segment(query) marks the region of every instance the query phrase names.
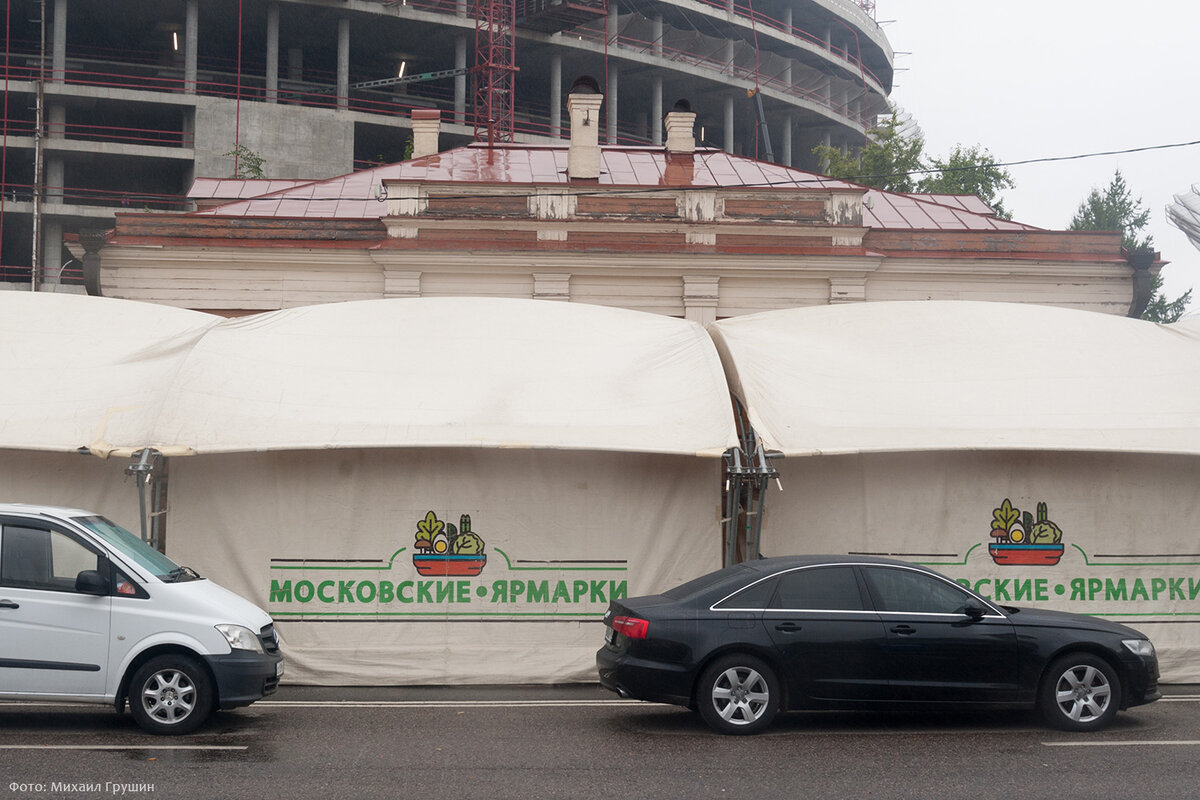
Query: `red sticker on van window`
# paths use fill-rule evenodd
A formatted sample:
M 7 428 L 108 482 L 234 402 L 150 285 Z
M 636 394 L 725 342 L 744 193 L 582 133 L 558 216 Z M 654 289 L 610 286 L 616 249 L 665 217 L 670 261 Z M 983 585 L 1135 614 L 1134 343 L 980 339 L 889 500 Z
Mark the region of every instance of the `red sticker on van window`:
M 136 589 L 134 585 L 126 581 L 119 581 L 117 587 L 117 593 L 123 595 L 136 595 Z

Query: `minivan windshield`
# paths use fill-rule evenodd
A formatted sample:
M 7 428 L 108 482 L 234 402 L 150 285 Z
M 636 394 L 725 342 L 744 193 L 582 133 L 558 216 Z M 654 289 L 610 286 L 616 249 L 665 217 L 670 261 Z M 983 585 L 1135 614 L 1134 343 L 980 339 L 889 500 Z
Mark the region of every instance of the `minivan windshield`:
M 180 567 L 165 555 L 152 548 L 139 537 L 120 526 L 101 516 L 74 517 L 75 521 L 92 531 L 111 548 L 164 581 L 172 581 L 180 579 L 186 569 Z M 187 580 L 190 576 L 181 578 Z

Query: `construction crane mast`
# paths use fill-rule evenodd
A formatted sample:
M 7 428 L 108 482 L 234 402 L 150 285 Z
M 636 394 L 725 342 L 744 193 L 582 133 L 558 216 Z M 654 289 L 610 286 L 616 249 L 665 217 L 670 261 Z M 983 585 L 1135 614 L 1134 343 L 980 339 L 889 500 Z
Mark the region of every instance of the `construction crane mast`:
M 514 133 L 514 87 L 517 68 L 515 59 L 516 0 L 476 0 L 476 23 L 474 84 L 475 140 L 493 143 L 512 142 Z

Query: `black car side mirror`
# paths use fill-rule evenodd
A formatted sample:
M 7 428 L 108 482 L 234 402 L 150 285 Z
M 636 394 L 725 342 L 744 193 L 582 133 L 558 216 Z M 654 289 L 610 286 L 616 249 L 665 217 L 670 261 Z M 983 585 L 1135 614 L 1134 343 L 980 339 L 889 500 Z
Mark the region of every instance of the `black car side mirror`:
M 84 570 L 78 573 L 75 584 L 75 590 L 77 593 L 101 596 L 108 595 L 110 591 L 109 582 L 99 571 L 93 570 Z
M 963 607 L 962 612 L 973 621 L 978 621 L 982 620 L 986 613 L 986 609 L 978 603 L 974 602 L 969 602 Z

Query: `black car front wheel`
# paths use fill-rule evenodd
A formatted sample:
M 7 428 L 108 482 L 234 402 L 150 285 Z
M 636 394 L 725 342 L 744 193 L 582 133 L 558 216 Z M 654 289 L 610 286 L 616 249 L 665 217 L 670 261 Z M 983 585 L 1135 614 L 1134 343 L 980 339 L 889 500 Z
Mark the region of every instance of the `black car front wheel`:
M 1062 730 L 1077 731 L 1097 730 L 1108 725 L 1116 715 L 1121 703 L 1121 689 L 1120 680 L 1114 668 L 1104 660 L 1091 654 L 1079 653 L 1061 657 L 1051 664 L 1045 675 L 1039 694 L 1039 705 L 1043 715 L 1049 724 Z
M 760 659 L 745 655 L 731 655 L 719 658 L 705 669 L 698 684 L 696 702 L 699 712 L 706 723 L 717 732 L 725 734 L 744 735 L 757 733 L 769 726 L 778 710 L 780 693 L 778 682 L 772 669 Z

